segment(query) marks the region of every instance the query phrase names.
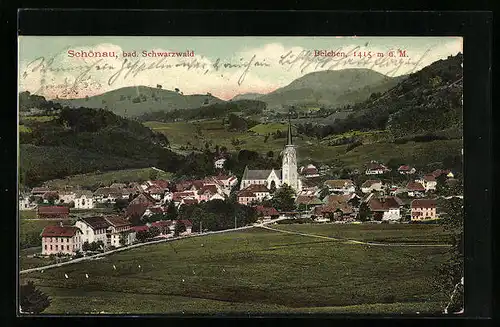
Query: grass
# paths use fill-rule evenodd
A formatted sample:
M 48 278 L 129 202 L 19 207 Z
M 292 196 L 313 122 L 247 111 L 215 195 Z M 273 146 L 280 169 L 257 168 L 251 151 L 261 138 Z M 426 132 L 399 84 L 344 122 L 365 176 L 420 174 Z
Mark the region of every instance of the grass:
M 30 121 L 44 122 L 52 120 L 58 117 L 59 116 L 26 116 L 22 117 L 23 120 Z
M 287 132 L 288 128 L 288 124 L 278 123 L 262 123 L 264 124 L 259 124 L 251 128 L 250 131 L 254 132 L 261 135 L 265 135 L 269 133 L 274 133 L 278 130 Z
M 105 312 L 110 313 L 202 313 L 206 314 L 237 313 L 292 313 L 296 312 L 337 313 L 434 313 L 440 311 L 445 297 L 432 287 L 432 280 L 438 266 L 447 259 L 446 248 L 389 248 L 348 245 L 337 242 L 271 231 L 256 228 L 251 230 L 182 240 L 172 243 L 151 245 L 111 255 L 100 260 L 88 261 L 49 270 L 21 275 L 22 282 L 29 278 L 52 298 L 52 305 L 45 311 L 52 314 Z M 319 225 L 310 225 L 311 231 L 316 232 Z M 352 230 L 360 225 L 351 225 Z M 69 279 L 63 277 L 68 273 Z
M 368 224 L 352 225 L 346 224 L 330 224 L 310 225 L 294 224 L 279 225 L 278 229 L 308 233 L 324 236 L 351 239 L 361 241 L 369 241 L 389 243 L 446 243 L 450 241 L 450 236 L 449 232 L 445 231 L 442 226 L 418 224 Z
M 156 170 L 152 168 L 141 168 L 139 169 L 128 169 L 97 173 L 90 173 L 70 176 L 64 179 L 57 179 L 46 182 L 46 186 L 53 188 L 61 188 L 65 186 L 80 186 L 86 188 L 90 188 L 101 183 L 108 186 L 113 183 L 140 182 L 150 179 L 150 173 Z M 171 173 L 167 172 L 158 172 L 158 179 L 171 179 Z
M 383 131 L 374 131 L 366 132 L 352 131 L 341 135 L 327 138 L 319 142 L 314 138 L 301 135 L 295 137 L 294 142 L 297 146 L 299 164 L 304 164 L 312 161 L 328 163 L 333 160 L 347 168 L 363 169 L 366 164 L 372 160 L 387 161 L 391 158 L 397 158 L 409 164 L 416 165 L 442 161 L 447 155 L 459 153 L 462 146 L 461 140 L 441 140 L 429 142 L 409 142 L 405 144 L 396 144 L 387 142 L 387 133 Z M 143 124 L 157 131 L 166 134 L 174 150 L 181 147 L 205 149 L 205 143 L 212 142 L 212 149 L 215 145 L 224 146 L 231 151 L 237 152 L 241 149 L 253 150 L 265 155 L 269 151 L 279 154 L 283 149 L 287 138 L 277 139 L 271 137 L 264 143 L 264 135 L 277 129 L 286 129 L 286 124 L 276 123 L 260 124 L 255 126 L 247 132 L 228 131 L 223 128 L 221 120 L 206 120 L 208 121 L 167 123 L 155 122 L 147 122 Z M 366 143 L 346 153 L 347 145 L 329 146 L 328 143 L 339 137 L 350 137 L 353 136 L 359 137 Z M 240 146 L 233 146 L 231 142 L 233 138 L 244 142 Z
M 26 133 L 30 133 L 32 131 L 31 128 L 28 127 L 22 124 L 20 125 L 19 126 L 19 132 L 22 133 L 22 132 Z

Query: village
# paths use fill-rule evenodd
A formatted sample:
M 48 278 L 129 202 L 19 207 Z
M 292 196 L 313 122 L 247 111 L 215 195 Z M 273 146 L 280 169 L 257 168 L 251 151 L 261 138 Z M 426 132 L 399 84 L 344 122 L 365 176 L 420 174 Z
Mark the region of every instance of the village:
M 276 192 L 276 181 L 279 189 L 281 179 L 271 180 L 282 174 L 282 170 L 260 171 L 246 170 L 241 178 L 224 172 L 224 159 L 219 158 L 213 163 L 220 173 L 201 180 L 187 180 L 179 182 L 164 180 L 149 180 L 145 182 L 115 183 L 92 191 L 75 188 L 53 189 L 46 187 L 34 187 L 30 193 L 20 195 L 19 209 L 36 211 L 36 219 L 54 221 L 53 225 L 46 226 L 39 234 L 42 241 L 42 256 L 56 255 L 63 256 L 83 256 L 151 240 L 155 240 L 189 235 L 194 233 L 192 222 L 187 219 L 169 220 L 167 212 L 172 209 L 178 211 L 183 207 L 211 201 L 227 201 L 231 197 L 240 204 L 255 209 L 260 223 L 279 218 L 297 222 L 326 223 L 422 223 L 435 221 L 440 218 L 437 201 L 440 196 L 438 190 L 442 184 L 448 186 L 459 183 L 452 171 L 439 169 L 426 173 L 419 172 L 413 167 L 402 165 L 394 172 L 383 164 L 375 162 L 367 163 L 365 171 L 361 173 L 366 181 L 358 185 L 351 179 L 324 179 L 318 168 L 311 164 L 297 168 L 300 189 L 293 198 L 295 210 L 281 211 L 267 204 Z M 110 212 L 99 213 L 98 208 L 122 207 L 120 212 Z M 199 226 L 197 233 L 209 231 Z M 393 181 L 395 172 L 400 177 L 397 182 Z M 461 193 L 452 196 L 462 197 Z

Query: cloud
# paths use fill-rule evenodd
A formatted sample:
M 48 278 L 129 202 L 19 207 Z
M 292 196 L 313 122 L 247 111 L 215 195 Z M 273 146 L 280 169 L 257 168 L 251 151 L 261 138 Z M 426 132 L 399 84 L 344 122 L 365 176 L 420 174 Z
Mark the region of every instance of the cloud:
M 64 50 L 52 58 L 34 58 L 29 62 L 21 60 L 19 72 L 19 88 L 48 97 L 72 98 L 90 96 L 126 86 L 144 85 L 155 87 L 158 83 L 165 89 L 179 88 L 185 94 L 204 94 L 208 92 L 224 99 L 229 99 L 238 94 L 251 92 L 266 93 L 287 85 L 296 79 L 308 73 L 327 69 L 362 68 L 370 68 L 384 74 L 401 75 L 411 70 L 416 71 L 435 61 L 462 51 L 461 39 L 453 38 L 425 52 L 426 49 L 407 49 L 408 58 L 367 58 L 353 56 L 354 44 L 346 44 L 340 48 L 328 47 L 324 49 L 307 49 L 299 46 L 287 47 L 278 42 L 266 44 L 256 48 L 246 48 L 225 58 L 206 58 L 203 53 L 194 53 L 194 57 L 144 57 L 141 50 L 136 50 L 137 57 L 124 57 L 122 48 L 118 45 L 107 43 L 97 45 Z M 314 50 L 335 50 L 349 55 L 349 57 L 330 57 L 314 56 Z M 389 50 L 398 49 L 378 48 L 359 48 L 355 51 L 387 54 Z M 99 53 L 101 57 L 72 57 L 68 55 L 68 50 L 73 50 L 77 53 Z M 144 49 L 148 52 L 163 53 L 173 51 L 170 49 Z M 419 63 L 417 65 L 401 64 L 401 62 Z

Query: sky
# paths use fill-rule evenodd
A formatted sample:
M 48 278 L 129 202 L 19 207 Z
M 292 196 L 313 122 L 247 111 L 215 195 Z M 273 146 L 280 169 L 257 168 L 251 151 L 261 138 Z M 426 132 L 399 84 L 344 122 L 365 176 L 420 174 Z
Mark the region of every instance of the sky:
M 177 88 L 185 94 L 211 94 L 225 100 L 244 93 L 267 93 L 289 84 L 294 80 L 311 72 L 352 68 L 369 68 L 389 76 L 397 76 L 417 71 L 434 62 L 462 52 L 462 38 L 458 37 L 256 37 L 230 37 L 104 36 L 19 36 L 19 46 L 18 50 L 19 66 L 18 84 L 20 91 L 27 91 L 50 98 L 78 98 L 95 95 L 123 87 L 141 85 L 173 90 Z M 175 52 L 191 54 L 185 57 L 149 57 L 142 54 L 155 53 Z M 135 51 L 136 57 L 125 57 L 123 52 L 131 54 Z M 330 51 L 328 57 L 318 51 Z M 76 54 L 88 55 L 85 59 Z

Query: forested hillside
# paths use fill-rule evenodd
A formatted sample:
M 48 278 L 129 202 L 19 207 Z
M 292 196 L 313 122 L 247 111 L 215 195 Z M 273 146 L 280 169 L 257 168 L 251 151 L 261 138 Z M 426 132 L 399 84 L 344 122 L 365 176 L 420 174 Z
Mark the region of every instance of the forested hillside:
M 323 137 L 333 134 L 340 134 L 354 130 L 363 131 L 388 129 L 394 138 L 406 137 L 410 135 L 441 134 L 444 130 L 449 135 L 456 137 L 461 134 L 463 124 L 461 99 L 462 93 L 462 53 L 436 62 L 409 76 L 393 88 L 383 93 L 373 93 L 369 99 L 350 107 L 353 111 L 347 119 L 334 121 L 329 117 L 324 120 L 324 125 L 319 125 L 315 127 L 313 132 Z
M 31 186 L 53 178 L 60 178 L 70 175 L 100 170 L 102 171 L 116 169 L 149 167 L 154 165 L 168 171 L 172 171 L 177 165 L 179 156 L 168 149 L 169 141 L 165 135 L 155 132 L 136 121 L 132 121 L 118 116 L 108 110 L 83 108 L 73 109 L 64 106 L 61 110 L 49 110 L 46 114 L 51 113 L 51 116 L 25 117 L 21 119 L 26 130 L 20 132 L 20 179 L 21 183 Z M 46 105 L 42 99 L 42 106 Z

